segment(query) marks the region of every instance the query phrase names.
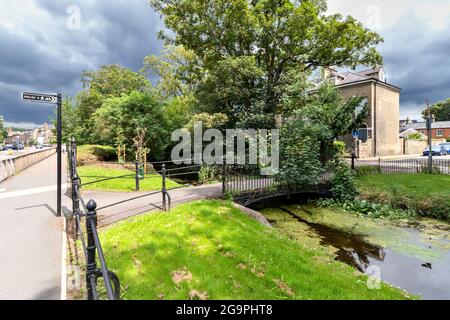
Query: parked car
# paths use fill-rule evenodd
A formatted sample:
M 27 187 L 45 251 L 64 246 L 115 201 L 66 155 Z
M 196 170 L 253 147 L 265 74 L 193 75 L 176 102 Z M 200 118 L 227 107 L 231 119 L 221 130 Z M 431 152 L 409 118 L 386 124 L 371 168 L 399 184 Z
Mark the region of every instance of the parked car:
M 14 144 L 13 145 L 12 150 L 13 150 L 17 151 L 22 150 L 24 149 L 24 145 L 20 143 L 16 143 Z
M 433 146 L 431 150 L 433 156 L 441 156 L 448 155 L 449 153 L 444 146 L 438 145 L 434 146 Z M 426 148 L 423 153 L 424 156 L 429 156 L 429 147 L 426 147 Z
M 13 150 L 14 146 L 10 144 L 5 144 L 7 145 L 3 146 L 2 152 L 3 151 Z
M 43 145 L 41 144 L 37 144 L 36 147 L 36 149 L 43 149 Z
M 446 142 L 448 143 L 443 143 L 439 145 L 442 146 L 446 149 L 446 150 L 449 155 L 450 153 L 450 142 Z

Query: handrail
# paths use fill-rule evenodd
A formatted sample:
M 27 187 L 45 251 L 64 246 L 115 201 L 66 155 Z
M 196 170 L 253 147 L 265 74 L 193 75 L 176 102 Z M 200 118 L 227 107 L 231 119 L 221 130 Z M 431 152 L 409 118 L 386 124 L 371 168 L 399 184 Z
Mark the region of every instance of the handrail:
M 109 275 L 109 271 L 107 268 L 106 262 L 101 244 L 98 235 L 96 226 L 96 222 L 93 220 L 89 220 L 93 232 L 93 236 L 98 254 L 98 255 L 100 262 L 101 271 L 104 281 L 109 300 L 115 300 L 115 298 L 111 284 Z
M 69 166 L 72 185 L 73 216 L 75 217 L 76 229 L 76 235 L 80 238 L 86 262 L 87 270 L 86 283 L 88 294 L 88 299 L 98 300 L 99 296 L 97 290 L 97 279 L 101 277 L 104 279 L 104 283 L 108 299 L 113 300 L 120 299 L 120 282 L 118 277 L 112 272 L 108 270 L 106 261 L 97 230 L 97 214 L 95 201 L 91 200 L 86 204 L 79 189 L 80 185 L 80 180 L 77 174 L 76 151 L 76 143 L 73 139 L 69 148 L 69 158 L 70 162 Z M 86 219 L 86 233 L 87 241 L 85 235 L 82 230 L 81 221 L 83 215 Z M 96 255 L 96 251 L 100 262 L 100 269 L 97 268 Z M 83 208 L 80 208 L 80 202 Z M 112 283 L 114 284 L 114 289 Z

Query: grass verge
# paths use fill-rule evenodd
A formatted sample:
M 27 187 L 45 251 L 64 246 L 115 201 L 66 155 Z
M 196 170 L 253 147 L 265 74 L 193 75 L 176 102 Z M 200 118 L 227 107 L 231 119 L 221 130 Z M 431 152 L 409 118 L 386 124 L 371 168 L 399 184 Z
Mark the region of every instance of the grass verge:
M 131 176 L 123 178 L 104 181 L 83 186 L 82 190 L 101 191 L 117 191 L 128 192 L 135 191 L 135 182 L 134 171 L 126 169 L 104 167 L 96 165 L 90 165 L 86 166 L 82 166 L 78 168 L 78 173 L 83 184 L 100 180 L 110 177 L 116 177 L 128 175 L 132 175 Z M 161 190 L 162 186 L 162 179 L 160 175 L 156 174 L 152 175 L 146 175 L 144 180 L 140 180 L 140 191 L 154 191 Z M 167 189 L 172 189 L 180 186 L 179 184 L 167 178 L 166 183 Z
M 446 220 L 450 220 L 450 176 L 442 175 L 420 174 L 384 174 L 371 174 L 373 175 L 362 176 L 357 178 L 357 186 L 361 198 L 370 201 L 389 205 L 396 208 L 416 211 L 420 215 Z
M 156 299 L 239 299 L 247 300 L 260 299 L 405 299 L 409 297 L 405 293 L 383 283 L 379 290 L 370 290 L 367 286 L 367 277 L 345 264 L 327 259 L 319 250 L 306 249 L 275 230 L 265 227 L 232 206 L 231 202 L 223 201 L 199 201 L 179 206 L 170 213 L 160 213 L 145 215 L 118 224 L 101 232 L 101 239 L 106 256 L 109 268 L 118 274 L 125 290 L 123 299 L 151 300 Z

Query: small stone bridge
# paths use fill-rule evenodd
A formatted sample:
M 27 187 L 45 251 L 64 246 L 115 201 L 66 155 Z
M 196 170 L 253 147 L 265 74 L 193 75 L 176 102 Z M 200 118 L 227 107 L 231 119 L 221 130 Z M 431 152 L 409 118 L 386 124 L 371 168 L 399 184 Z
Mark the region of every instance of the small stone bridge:
M 279 184 L 274 177 L 264 176 L 260 176 L 258 168 L 248 169 L 249 168 L 241 169 L 231 171 L 229 168 L 223 178 L 222 183 L 223 197 L 232 196 L 234 201 L 244 206 L 249 206 L 257 202 L 273 198 L 288 196 L 288 197 L 301 194 L 314 194 L 324 196 L 329 195 L 329 182 L 332 175 L 331 173 L 324 173 L 315 185 L 302 188 L 288 188 Z

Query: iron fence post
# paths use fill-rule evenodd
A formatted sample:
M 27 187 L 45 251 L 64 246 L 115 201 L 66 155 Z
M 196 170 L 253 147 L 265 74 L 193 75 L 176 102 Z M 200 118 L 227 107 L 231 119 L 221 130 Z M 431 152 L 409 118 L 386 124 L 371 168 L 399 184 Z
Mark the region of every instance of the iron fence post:
M 139 183 L 139 163 L 140 162 L 136 161 L 135 166 L 135 179 L 136 187 L 136 191 L 139 191 L 140 188 Z
M 356 155 L 353 151 L 352 156 L 351 160 L 352 162 L 351 166 L 352 170 L 355 170 L 356 169 L 355 165 Z
M 222 195 L 223 199 L 225 197 L 226 189 L 226 164 L 224 160 L 223 159 L 222 168 Z
M 96 202 L 94 200 L 90 200 L 86 206 L 87 210 L 86 215 L 86 223 L 87 245 L 87 264 L 86 277 L 87 299 L 90 300 L 94 300 L 94 296 L 91 278 L 95 273 L 97 269 L 96 256 L 96 248 L 95 241 L 93 233 L 93 227 L 97 228 L 96 227 L 97 223 L 97 214 L 96 210 L 97 206 Z
M 163 164 L 162 167 L 162 172 L 161 170 L 162 176 L 162 200 L 163 210 L 166 211 L 167 211 L 166 194 L 167 190 L 166 189 L 166 171 L 165 164 Z

